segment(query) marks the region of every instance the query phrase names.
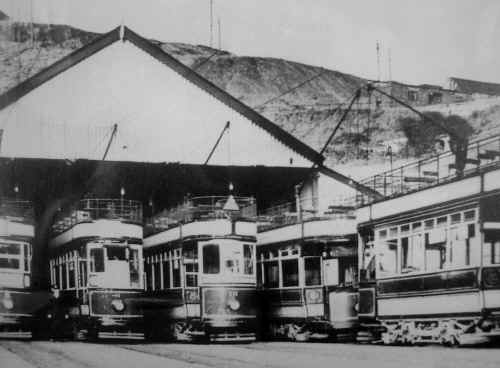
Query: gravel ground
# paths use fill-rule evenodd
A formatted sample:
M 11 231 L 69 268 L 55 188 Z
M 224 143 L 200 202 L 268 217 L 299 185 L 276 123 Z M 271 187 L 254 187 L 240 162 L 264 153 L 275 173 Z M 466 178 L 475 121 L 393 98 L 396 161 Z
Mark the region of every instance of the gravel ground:
M 39 342 L 9 341 L 0 341 L 0 368 L 56 368 L 60 367 L 77 368 L 118 367 L 122 368 L 177 367 L 283 367 L 289 368 L 313 366 L 314 368 L 327 367 L 357 368 L 378 367 L 390 368 L 395 367 L 436 367 L 455 368 L 470 367 L 495 368 L 500 367 L 500 348 L 469 348 L 446 348 L 437 346 L 417 347 L 392 347 L 346 344 L 300 343 L 277 342 L 269 343 L 256 343 L 245 345 L 203 345 L 181 344 L 139 344 L 107 343 L 99 344 L 75 342 Z

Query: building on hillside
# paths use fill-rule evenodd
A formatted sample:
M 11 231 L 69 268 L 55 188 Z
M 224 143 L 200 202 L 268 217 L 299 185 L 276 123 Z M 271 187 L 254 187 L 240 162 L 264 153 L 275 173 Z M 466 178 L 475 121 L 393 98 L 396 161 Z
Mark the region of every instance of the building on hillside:
M 427 84 L 415 85 L 411 85 L 393 81 L 389 81 L 385 82 L 375 82 L 374 84 L 383 91 L 413 106 L 421 106 L 437 104 L 445 104 L 463 102 L 468 100 L 472 97 L 466 93 L 462 93 L 459 91 L 455 91 L 450 89 L 446 89 L 440 86 Z M 377 106 L 384 105 L 395 106 L 395 102 L 387 97 L 383 96 L 377 95 Z
M 471 80 L 453 77 L 449 78 L 449 89 L 455 92 L 460 93 L 472 95 L 491 96 L 500 96 L 500 83 L 494 83 Z

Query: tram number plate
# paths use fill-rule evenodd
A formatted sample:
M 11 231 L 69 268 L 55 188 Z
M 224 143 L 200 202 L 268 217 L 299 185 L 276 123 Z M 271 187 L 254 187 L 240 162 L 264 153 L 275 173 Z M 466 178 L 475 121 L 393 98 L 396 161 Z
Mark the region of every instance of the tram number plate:
M 238 291 L 231 290 L 229 291 L 228 292 L 228 297 L 230 298 L 234 298 L 238 297 Z

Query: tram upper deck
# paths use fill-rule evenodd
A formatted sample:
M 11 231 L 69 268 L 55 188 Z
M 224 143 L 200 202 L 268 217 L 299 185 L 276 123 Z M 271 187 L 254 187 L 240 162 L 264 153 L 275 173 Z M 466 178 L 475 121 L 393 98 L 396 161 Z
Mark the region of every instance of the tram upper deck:
M 72 206 L 63 210 L 57 215 L 52 227 L 51 239 L 49 242 L 50 247 L 58 246 L 80 238 L 96 238 L 142 240 L 142 205 L 139 201 L 120 199 L 93 199 L 82 199 Z

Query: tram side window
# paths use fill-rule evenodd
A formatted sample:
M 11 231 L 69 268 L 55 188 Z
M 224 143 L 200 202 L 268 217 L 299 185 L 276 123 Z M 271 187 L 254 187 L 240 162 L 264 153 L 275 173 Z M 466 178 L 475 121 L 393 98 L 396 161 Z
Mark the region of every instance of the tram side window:
M 305 277 L 305 286 L 312 286 L 321 285 L 321 261 L 320 257 L 308 257 L 304 259 Z
M 28 272 L 30 271 L 31 255 L 31 248 L 29 244 L 25 243 L 24 246 L 24 269 L 27 273 Z
M 485 258 L 484 260 L 487 265 L 489 263 L 494 264 L 500 264 L 500 231 L 496 230 L 487 230 L 485 233 Z
M 167 289 L 171 287 L 170 282 L 170 261 L 164 259 L 163 262 L 163 281 L 164 289 Z
M 265 262 L 264 265 L 264 286 L 268 288 L 275 288 L 279 287 L 279 268 L 278 261 L 271 261 L 269 262 Z
M 179 287 L 181 287 L 181 273 L 180 260 L 178 259 L 174 259 L 173 262 L 172 274 L 173 278 L 172 280 L 173 282 L 173 286 L 174 288 Z
M 215 244 L 208 244 L 203 247 L 203 273 L 208 274 L 218 274 L 220 271 L 220 263 L 219 246 Z
M 0 268 L 13 269 L 19 269 L 21 264 L 20 263 L 21 248 L 19 244 L 0 244 Z
M 253 274 L 254 260 L 254 246 L 249 244 L 245 244 L 243 245 L 244 255 L 244 273 L 248 275 L 252 275 Z
M 64 261 L 61 266 L 62 280 L 61 290 L 62 289 L 66 289 L 67 287 L 67 265 Z
M 154 290 L 160 290 L 161 288 L 161 263 L 156 259 L 154 265 L 153 263 L 154 281 Z
M 392 275 L 396 273 L 398 268 L 398 258 L 397 239 L 390 239 L 392 240 L 383 241 L 380 245 L 380 251 L 377 258 L 378 260 L 380 273 L 384 276 L 387 275 Z
M 104 272 L 104 249 L 100 248 L 94 248 L 90 250 L 90 271 L 93 272 Z
M 137 249 L 130 249 L 129 252 L 129 266 L 130 276 L 131 286 L 134 287 L 140 287 L 139 265 L 139 250 Z
M 68 283 L 68 287 L 70 288 L 74 288 L 75 286 L 76 272 L 75 268 L 74 261 L 70 261 L 69 263 L 68 261 L 68 279 L 69 277 Z
M 54 266 L 55 274 L 55 285 L 59 288 L 61 287 L 60 276 L 60 266 L 59 264 L 55 264 Z M 56 260 L 55 262 L 57 262 Z
M 298 259 L 290 259 L 288 260 L 282 260 L 282 269 L 283 283 L 283 287 L 291 287 L 299 285 L 299 274 Z
M 198 270 L 198 264 L 194 263 L 188 263 L 185 265 L 186 275 L 186 286 L 189 287 L 194 287 L 198 286 L 198 274 L 197 276 Z

